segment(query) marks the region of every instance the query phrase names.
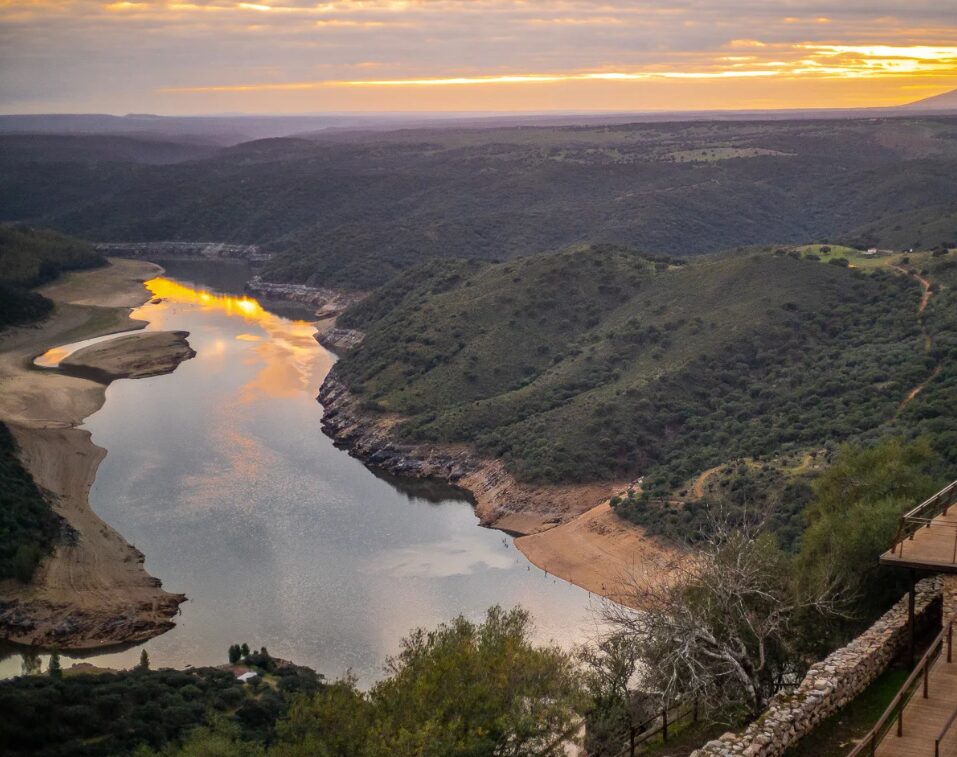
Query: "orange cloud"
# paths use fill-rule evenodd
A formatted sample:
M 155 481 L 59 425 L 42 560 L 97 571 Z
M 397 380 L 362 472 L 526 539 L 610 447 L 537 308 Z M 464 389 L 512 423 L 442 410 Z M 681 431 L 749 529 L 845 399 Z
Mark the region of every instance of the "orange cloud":
M 776 56 L 788 51 L 794 56 L 791 60 L 765 59 L 758 55 L 740 56 L 718 56 L 699 64 L 697 70 L 657 70 L 543 73 L 517 73 L 470 76 L 442 76 L 419 78 L 370 79 L 248 83 L 164 88 L 163 92 L 190 93 L 277 91 L 298 91 L 338 87 L 388 88 L 395 87 L 441 87 L 531 84 L 551 84 L 560 82 L 676 80 L 742 79 L 764 77 L 787 78 L 806 78 L 873 77 L 941 72 L 957 75 L 957 47 L 935 46 L 861 46 L 802 43 L 784 49 L 776 45 L 771 52 Z M 757 50 L 768 48 L 767 44 L 752 40 L 735 40 L 730 47 L 750 47 Z

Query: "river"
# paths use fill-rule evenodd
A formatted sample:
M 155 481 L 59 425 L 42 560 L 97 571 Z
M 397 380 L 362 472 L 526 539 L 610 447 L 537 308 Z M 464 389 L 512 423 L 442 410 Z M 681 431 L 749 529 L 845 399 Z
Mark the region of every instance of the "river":
M 96 512 L 146 555 L 146 567 L 170 591 L 188 595 L 173 630 L 138 646 L 83 657 L 94 665 L 132 667 L 145 647 L 154 667 L 224 664 L 228 645 L 243 642 L 316 669 L 332 678 L 351 670 L 366 685 L 381 675 L 383 663 L 413 627 L 430 627 L 460 614 L 479 621 L 488 605 L 523 606 L 535 617 L 537 639 L 569 646 L 595 634 L 597 603 L 583 590 L 546 574 L 526 561 L 507 534 L 479 527 L 469 502 L 451 488 L 428 482 L 397 481 L 375 473 L 334 446 L 319 428 L 322 410 L 314 397 L 336 357 L 314 341 L 312 324 L 293 318 L 288 306 L 268 309 L 241 295 L 244 267 L 163 261 L 167 274 L 148 284 L 161 303 L 142 306 L 132 316 L 149 320 L 151 330 L 186 329 L 197 356 L 166 376 L 113 382 L 103 407 L 83 424 L 108 454 L 99 469 L 89 501 Z M 18 675 L 22 661 L 18 652 L 0 659 L 0 676 Z M 65 668 L 79 657 L 63 656 Z

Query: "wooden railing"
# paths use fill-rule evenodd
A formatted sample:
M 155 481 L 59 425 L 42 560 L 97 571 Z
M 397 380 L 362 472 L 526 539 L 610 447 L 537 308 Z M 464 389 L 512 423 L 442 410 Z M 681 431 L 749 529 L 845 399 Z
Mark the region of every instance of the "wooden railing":
M 903 515 L 900 520 L 897 532 L 894 539 L 891 552 L 903 558 L 905 541 L 913 539 L 915 534 L 922 528 L 931 527 L 934 518 L 942 514 L 947 514 L 949 508 L 957 502 L 957 481 L 954 481 L 943 489 Z M 957 524 L 947 524 L 939 522 L 933 525 L 953 527 L 955 534 L 955 547 L 952 562 L 957 563 Z
M 940 757 L 940 745 L 957 717 L 957 708 L 955 708 L 948 719 L 946 723 L 935 740 L 934 753 L 934 757 Z
M 690 704 L 679 704 L 661 711 L 645 721 L 630 728 L 629 743 L 614 757 L 635 757 L 638 747 L 657 735 L 661 734 L 663 742 L 667 742 L 669 735 L 669 728 L 675 724 L 690 717 L 697 723 L 699 712 L 698 703 L 696 701 Z
M 946 648 L 946 663 L 952 663 L 953 623 L 949 623 L 934 640 L 872 730 L 851 751 L 847 757 L 858 757 L 858 755 L 875 755 L 877 748 L 896 720 L 897 737 L 904 735 L 904 709 L 922 681 L 922 695 L 925 699 L 929 697 L 929 674 L 931 666 Z

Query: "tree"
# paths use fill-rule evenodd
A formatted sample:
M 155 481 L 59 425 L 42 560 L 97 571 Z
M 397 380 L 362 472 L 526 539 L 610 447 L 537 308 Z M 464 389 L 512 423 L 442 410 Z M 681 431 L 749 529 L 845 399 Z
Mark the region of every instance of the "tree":
M 375 721 L 370 732 L 370 755 L 413 754 L 456 754 L 537 755 L 562 754 L 562 742 L 575 728 L 577 710 L 583 700 L 572 658 L 555 647 L 536 647 L 529 641 L 530 621 L 528 613 L 518 608 L 506 611 L 497 606 L 489 609 L 483 624 L 474 624 L 461 616 L 431 631 L 417 630 L 403 641 L 401 652 L 386 664 L 390 677 L 377 684 L 371 693 Z
M 228 653 L 228 659 L 231 664 L 235 664 L 240 661 L 241 653 L 240 645 L 234 644 L 229 646 Z
M 39 675 L 42 671 L 42 663 L 38 653 L 30 649 L 28 649 L 21 653 L 22 662 L 21 665 L 21 675 L 26 676 Z
M 265 750 L 257 743 L 243 740 L 240 727 L 235 723 L 221 716 L 217 716 L 212 719 L 210 726 L 194 728 L 185 742 L 175 753 L 179 757 L 263 757 Z
M 759 715 L 782 678 L 799 673 L 800 662 L 791 646 L 791 624 L 806 611 L 831 612 L 837 600 L 831 587 L 824 584 L 815 591 L 804 591 L 794 580 L 789 558 L 778 547 L 773 537 L 764 532 L 764 522 L 731 527 L 714 516 L 703 541 L 697 543 L 694 551 L 667 558 L 646 575 L 636 575 L 626 578 L 617 603 L 607 602 L 603 614 L 615 633 L 625 635 L 633 642 L 643 673 L 642 686 L 656 701 L 658 710 L 684 702 L 703 701 L 733 722 Z
M 636 690 L 637 669 L 640 661 L 640 651 L 635 639 L 629 633 L 614 632 L 601 639 L 597 645 L 585 645 L 577 653 L 584 667 L 583 679 L 590 702 L 585 711 L 586 731 L 585 747 L 589 755 L 618 754 L 629 738 L 630 732 L 652 716 L 652 704 Z
M 59 654 L 57 652 L 53 652 L 48 663 L 48 674 L 51 678 L 58 679 L 62 678 L 62 671 Z
M 901 572 L 881 567 L 878 562 L 879 555 L 890 547 L 901 515 L 941 488 L 947 480 L 941 475 L 941 459 L 925 437 L 909 443 L 899 438 L 891 438 L 869 447 L 846 445 L 840 448 L 833 464 L 813 483 L 814 497 L 807 510 L 808 528 L 802 537 L 798 568 L 804 584 L 815 584 L 826 573 L 834 576 L 853 599 L 852 609 L 864 620 L 880 612 L 906 590 Z
M 138 669 L 142 671 L 148 671 L 150 667 L 150 662 L 149 657 L 147 652 L 144 648 L 141 652 Z
M 345 757 L 364 754 L 373 713 L 370 699 L 357 689 L 355 677 L 348 676 L 320 689 L 310 698 L 301 697 L 293 700 L 286 716 L 276 725 L 280 744 L 275 749 L 276 757 L 311 757 L 315 755 L 338 755 Z
M 240 654 L 242 658 L 248 657 L 250 653 L 250 649 L 247 643 L 243 642 L 240 648 Z

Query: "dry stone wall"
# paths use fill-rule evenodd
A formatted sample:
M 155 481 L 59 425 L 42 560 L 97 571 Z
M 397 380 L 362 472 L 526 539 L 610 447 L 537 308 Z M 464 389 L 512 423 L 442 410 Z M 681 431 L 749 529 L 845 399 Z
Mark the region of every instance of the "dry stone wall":
M 944 574 L 942 577 L 942 614 L 944 625 L 952 621 L 957 620 L 957 575 L 951 574 Z
M 832 653 L 822 661 L 812 666 L 796 691 L 780 693 L 773 698 L 769 707 L 761 717 L 740 733 L 728 733 L 695 751 L 691 757 L 778 757 L 826 718 L 853 699 L 881 674 L 908 643 L 908 598 L 906 595 L 866 631 L 846 646 Z M 920 581 L 917 585 L 915 615 L 919 631 L 940 624 L 943 578 L 936 576 Z

